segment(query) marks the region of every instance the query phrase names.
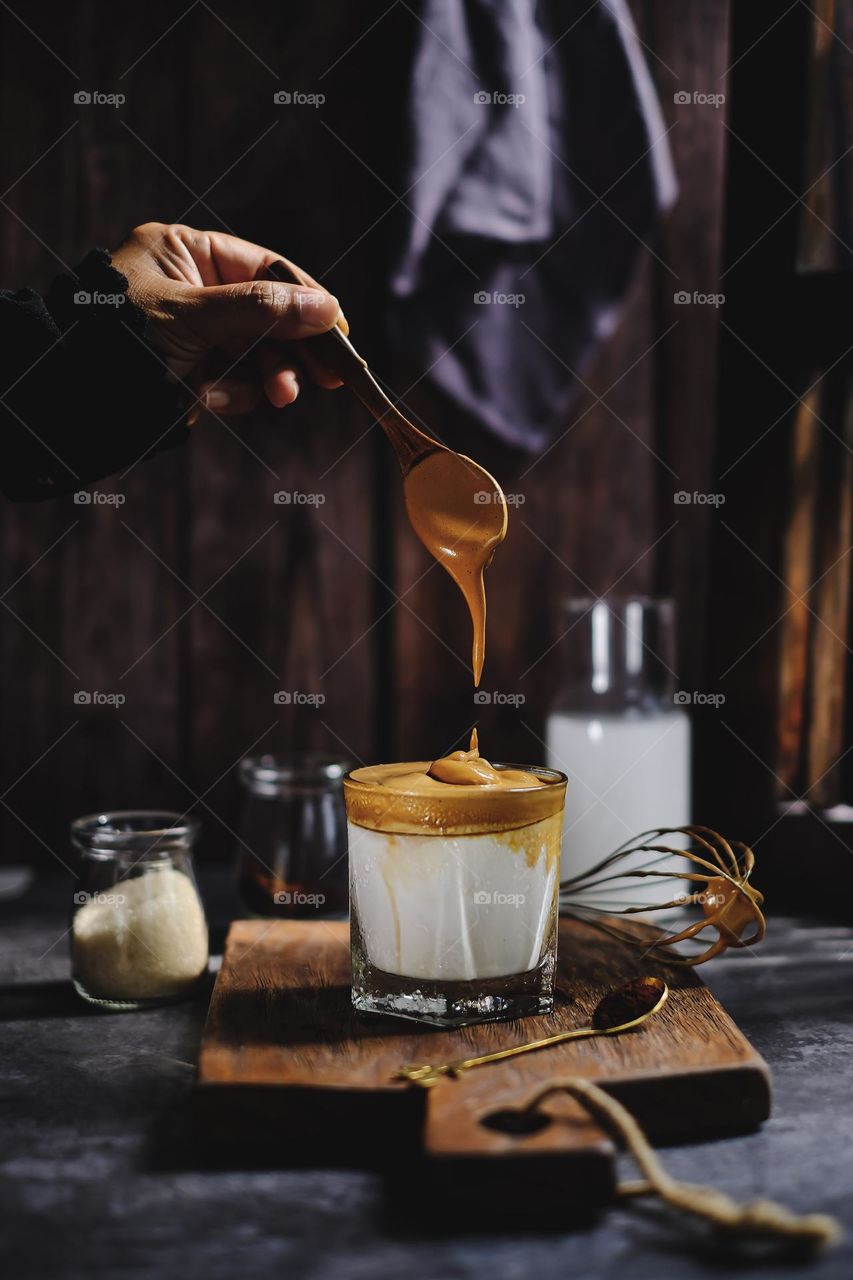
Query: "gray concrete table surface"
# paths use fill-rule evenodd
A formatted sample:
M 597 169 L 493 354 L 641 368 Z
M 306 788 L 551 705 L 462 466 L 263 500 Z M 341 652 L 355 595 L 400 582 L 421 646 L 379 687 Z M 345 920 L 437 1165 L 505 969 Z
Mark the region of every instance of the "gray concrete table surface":
M 703 974 L 771 1067 L 774 1078 L 773 1118 L 752 1135 L 665 1150 L 664 1160 L 674 1175 L 720 1187 L 738 1198 L 773 1197 L 798 1212 L 823 1211 L 839 1217 L 849 1233 L 840 1247 L 809 1263 L 733 1254 L 703 1231 L 687 1230 L 668 1216 L 638 1204 L 606 1210 L 594 1226 L 578 1230 L 498 1234 L 485 1216 L 471 1223 L 470 1233 L 445 1234 L 402 1225 L 389 1210 L 383 1178 L 376 1170 L 309 1168 L 227 1169 L 209 1167 L 185 1142 L 181 1118 L 188 1112 L 206 1000 L 135 1014 L 106 1014 L 90 1010 L 70 990 L 67 927 L 71 887 L 49 883 L 0 905 L 0 982 L 2 1038 L 0 1065 L 0 1273 L 12 1280 L 156 1277 L 160 1280 L 279 1275 L 317 1280 L 460 1280 L 488 1275 L 492 1280 L 562 1277 L 691 1277 L 806 1274 L 820 1280 L 853 1275 L 853 1112 L 850 1085 L 853 1044 L 853 928 L 819 921 L 771 918 L 767 943 L 755 951 L 728 955 Z

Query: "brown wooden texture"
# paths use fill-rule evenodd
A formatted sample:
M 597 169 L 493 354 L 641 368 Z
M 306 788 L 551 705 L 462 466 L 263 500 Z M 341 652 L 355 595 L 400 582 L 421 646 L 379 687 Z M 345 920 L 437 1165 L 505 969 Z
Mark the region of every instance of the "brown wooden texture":
M 811 803 L 827 808 L 847 798 L 842 779 L 842 763 L 847 744 L 846 715 L 850 660 L 851 549 L 853 545 L 853 400 L 850 377 L 844 374 L 828 381 L 830 385 L 823 405 L 830 429 L 821 433 L 823 474 L 821 492 L 822 524 L 811 599 L 815 620 L 812 635 L 812 665 L 811 712 L 807 749 L 806 794 Z
M 812 25 L 809 44 L 807 135 L 805 175 L 808 184 L 800 229 L 798 268 L 803 271 L 851 270 L 849 193 L 851 169 L 849 151 L 853 134 L 853 58 L 848 57 L 853 36 L 853 19 L 848 6 L 840 0 L 812 0 Z
M 661 232 L 656 269 L 656 335 L 667 333 L 656 349 L 657 383 L 655 388 L 656 450 L 665 464 L 654 467 L 659 499 L 657 536 L 663 538 L 655 561 L 657 590 L 674 594 L 678 604 L 680 689 L 712 691 L 716 683 L 707 661 L 708 620 L 712 605 L 709 595 L 696 593 L 696 584 L 707 582 L 712 537 L 718 536 L 721 507 L 707 504 L 673 504 L 675 491 L 699 494 L 717 493 L 724 488 L 716 479 L 716 435 L 718 408 L 718 347 L 724 304 L 698 300 L 726 294 L 720 276 L 722 269 L 728 110 L 728 69 L 731 61 L 729 7 L 714 0 L 704 0 L 687 6 L 649 5 L 647 38 L 657 56 L 650 59 L 658 85 L 680 190 L 679 202 Z M 677 105 L 673 98 L 678 91 L 723 98 L 717 106 Z M 703 760 L 703 727 L 698 723 L 698 759 Z M 675 301 L 678 294 L 690 296 L 689 304 Z
M 375 1124 L 389 1124 L 412 1099 L 412 1087 L 391 1077 L 408 1062 L 440 1062 L 473 1056 L 588 1023 L 595 1004 L 608 989 L 637 974 L 658 973 L 672 986 L 668 1004 L 638 1033 L 580 1041 L 469 1071 L 457 1080 L 444 1080 L 426 1093 L 423 1148 L 435 1160 L 560 1158 L 577 1178 L 598 1170 L 608 1143 L 576 1104 L 560 1097 L 545 1108 L 553 1121 L 529 1136 L 511 1135 L 494 1126 L 494 1114 L 519 1107 L 536 1087 L 568 1074 L 598 1080 L 630 1108 L 654 1139 L 732 1132 L 759 1124 L 769 1113 L 769 1075 L 764 1064 L 695 972 L 663 966 L 598 935 L 590 926 L 561 920 L 556 1009 L 553 1015 L 442 1032 L 389 1018 L 358 1016 L 350 1006 L 348 930 L 344 923 L 237 921 L 231 927 L 211 1003 L 199 1057 L 198 1087 L 210 1116 L 226 1117 L 238 1098 L 237 1125 L 246 1124 L 246 1095 L 253 1093 L 262 1123 L 297 1110 L 321 1140 L 329 1093 L 344 1092 L 357 1109 L 370 1096 Z
M 827 416 L 812 394 L 816 376 L 844 363 L 850 344 L 849 307 L 847 283 L 796 275 L 796 257 L 801 220 L 808 216 L 797 196 L 809 186 L 804 171 L 807 44 L 813 23 L 809 7 L 797 5 L 785 15 L 767 0 L 733 7 L 732 66 L 728 79 L 730 144 L 727 159 L 726 261 L 721 286 L 727 297 L 722 331 L 718 474 L 726 498 L 713 544 L 708 641 L 711 679 L 727 700 L 721 712 L 709 717 L 706 766 L 695 773 L 704 820 L 724 831 L 737 827 L 757 849 L 764 887 L 772 894 L 780 792 L 790 801 L 799 800 L 803 788 L 789 780 L 792 744 L 787 735 L 780 769 L 779 723 L 789 735 L 792 703 L 779 704 L 780 688 L 789 677 L 793 652 L 785 615 L 793 602 L 788 585 L 791 547 L 786 541 L 793 513 L 807 500 L 808 468 L 793 475 L 791 432 L 811 405 L 822 455 Z M 799 547 L 798 582 L 802 584 L 807 547 Z M 826 517 L 818 503 L 816 537 Z M 802 730 L 807 735 L 810 710 L 806 702 Z M 824 567 L 805 577 L 810 587 Z M 803 857 L 801 843 L 788 867 Z M 802 763 L 802 742 L 793 746 Z
M 380 22 L 369 0 L 274 6 L 226 1 L 181 12 L 162 0 L 120 14 L 103 0 L 41 0 L 16 19 L 13 6 L 0 10 L 4 141 L 0 214 L 0 282 L 41 288 L 95 244 L 113 245 L 137 222 L 153 219 L 226 229 L 279 248 L 329 283 L 343 301 L 360 348 L 417 419 L 484 463 L 525 505 L 513 508 L 509 538 L 489 576 L 490 628 L 483 688 L 524 694 L 525 704 L 481 707 L 484 740 L 497 756 L 542 761 L 544 719 L 560 672 L 561 601 L 568 594 L 675 588 L 684 622 L 679 677 L 707 689 L 695 584 L 706 558 L 709 520 L 698 510 L 672 508 L 673 488 L 711 489 L 716 311 L 673 307 L 673 271 L 685 288 L 712 289 L 720 230 L 725 133 L 722 110 L 675 114 L 674 87 L 705 88 L 725 69 L 728 4 L 685 0 L 674 18 L 662 0 L 638 0 L 633 6 L 672 134 L 682 194 L 662 240 L 641 251 L 637 275 L 619 330 L 602 351 L 547 457 L 525 458 L 471 428 L 415 371 L 391 366 L 383 325 L 386 267 L 398 222 L 402 79 L 415 21 L 408 6 L 390 6 Z M 248 749 L 319 748 L 362 760 L 440 753 L 464 736 L 472 721 L 468 623 L 450 580 L 430 564 L 403 517 L 395 464 L 362 410 L 343 395 L 310 390 L 283 416 L 260 412 L 247 422 L 202 420 L 187 450 L 146 463 L 97 487 L 125 495 L 123 507 L 1 506 L 5 608 L 0 613 L 0 792 L 10 788 L 2 809 L 2 858 L 65 856 L 65 823 L 92 808 L 155 805 L 196 809 L 204 822 L 206 852 L 223 855 L 233 849 L 240 802 L 232 766 Z M 275 107 L 272 93 L 281 88 L 325 92 L 324 109 Z M 77 106 L 72 96 L 80 89 L 125 93 L 122 108 Z M 124 707 L 74 706 L 77 689 L 124 694 Z M 322 707 L 274 704 L 277 689 L 324 695 Z M 320 495 L 323 504 L 274 504 L 281 491 Z
M 807 712 L 810 618 L 808 594 L 813 577 L 815 527 L 819 494 L 819 425 L 815 418 L 820 401 L 819 389 L 816 383 L 798 408 L 792 430 L 792 489 L 795 493 L 785 530 L 783 552 L 783 576 L 788 595 L 785 605 L 787 611 L 780 624 L 779 717 L 778 734 L 779 747 L 777 793 L 779 800 L 788 799 L 801 782 L 803 735 Z

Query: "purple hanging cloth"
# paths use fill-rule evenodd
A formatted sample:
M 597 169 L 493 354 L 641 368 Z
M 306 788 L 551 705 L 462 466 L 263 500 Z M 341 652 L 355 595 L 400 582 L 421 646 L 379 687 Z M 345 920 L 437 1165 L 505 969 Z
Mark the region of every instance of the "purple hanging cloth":
M 408 108 L 408 167 L 404 177 L 405 231 L 392 276 L 391 335 L 396 348 L 415 360 L 445 392 L 503 440 L 534 452 L 547 445 L 597 347 L 614 329 L 638 253 L 677 196 L 665 125 L 625 0 L 550 0 L 421 0 Z

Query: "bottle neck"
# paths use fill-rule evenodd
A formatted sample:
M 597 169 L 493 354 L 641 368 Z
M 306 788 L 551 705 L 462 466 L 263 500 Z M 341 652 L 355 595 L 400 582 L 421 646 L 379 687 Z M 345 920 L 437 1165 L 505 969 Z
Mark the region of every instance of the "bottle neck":
M 570 602 L 568 607 L 569 623 L 563 647 L 564 677 L 556 708 L 588 714 L 612 715 L 625 714 L 642 716 L 659 715 L 676 708 L 677 677 L 674 668 L 674 627 L 672 602 L 643 598 L 619 600 L 597 600 Z

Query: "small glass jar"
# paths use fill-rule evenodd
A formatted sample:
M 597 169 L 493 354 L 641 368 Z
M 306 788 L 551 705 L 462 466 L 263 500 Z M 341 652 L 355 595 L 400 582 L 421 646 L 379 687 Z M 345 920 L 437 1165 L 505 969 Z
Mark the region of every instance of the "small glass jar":
M 71 930 L 72 979 L 77 992 L 89 1002 L 109 1010 L 130 1011 L 177 1001 L 192 994 L 208 969 L 208 929 L 194 874 L 193 851 L 200 824 L 193 818 L 160 811 L 123 811 L 85 816 L 71 823 L 71 838 L 80 866 Z
M 261 917 L 314 918 L 347 912 L 347 840 L 342 781 L 350 762 L 336 757 L 312 754 L 289 758 L 267 755 L 243 759 L 239 767 L 240 780 L 247 793 L 240 830 L 237 859 L 240 897 L 250 913 Z
M 565 633 L 563 639 L 563 683 L 553 703 L 546 726 L 549 765 L 566 771 L 572 799 L 567 815 L 562 858 L 562 878 L 575 877 L 593 867 L 627 841 L 655 827 L 681 827 L 691 822 L 691 725 L 683 705 L 692 697 L 677 690 L 675 667 L 675 612 L 672 600 L 641 597 L 570 598 L 565 605 Z M 613 880 L 584 896 L 603 909 L 664 902 L 685 890 L 683 882 L 654 877 Z M 651 855 L 639 853 L 619 865 L 622 872 L 651 865 Z M 684 870 L 683 860 L 657 858 L 654 871 Z M 678 837 L 668 841 L 677 848 Z

